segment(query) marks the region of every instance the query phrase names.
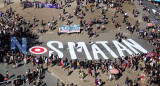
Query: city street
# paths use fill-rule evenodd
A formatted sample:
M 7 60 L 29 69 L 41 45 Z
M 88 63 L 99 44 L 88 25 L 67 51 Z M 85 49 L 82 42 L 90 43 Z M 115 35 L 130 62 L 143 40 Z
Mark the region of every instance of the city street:
M 143 1 L 144 5 L 146 5 L 150 10 L 150 11 L 149 15 L 152 20 L 155 20 L 155 15 L 153 11 L 152 10 L 152 9 L 157 10 L 158 9 L 160 13 L 160 10 L 154 6 L 154 4 L 146 0 Z M 160 19 L 158 22 L 160 23 Z M 159 14 L 159 16 L 160 16 L 160 15 Z
M 0 0 L 0 59 L 4 59 L 0 64 L 0 72 L 3 76 L 4 80 L 7 78 L 9 83 L 0 82 L 0 85 L 5 86 L 20 86 L 16 85 L 18 81 L 14 84 L 10 81 L 16 80 L 17 76 L 26 76 L 26 81 L 31 80 L 30 86 L 128 86 L 138 86 L 142 85 L 153 86 L 158 86 L 160 78 L 160 63 L 160 30 L 159 32 L 160 24 L 160 20 L 157 21 L 157 27 L 153 24 L 152 24 L 156 17 L 153 10 L 157 10 L 154 5 L 147 0 L 142 1 L 143 5 L 139 5 L 140 1 L 138 0 L 122 0 L 118 1 L 116 0 L 111 2 L 107 0 L 97 0 L 93 3 L 89 3 L 90 0 L 29 0 L 21 2 L 21 0 L 5 0 L 5 4 L 2 0 Z M 40 76 L 42 81 L 40 85 L 36 85 Z M 149 9 L 151 12 L 143 11 L 143 6 Z M 115 73 L 110 73 L 112 68 Z M 147 25 L 151 22 L 151 26 Z M 42 68 L 44 72 L 40 72 Z M 7 71 L 10 73 L 8 77 Z M 24 84 L 21 86 L 29 86 Z M 37 64 L 44 64 L 42 66 Z M 18 64 L 17 68 L 14 67 Z M 7 63 L 11 63 L 6 66 Z

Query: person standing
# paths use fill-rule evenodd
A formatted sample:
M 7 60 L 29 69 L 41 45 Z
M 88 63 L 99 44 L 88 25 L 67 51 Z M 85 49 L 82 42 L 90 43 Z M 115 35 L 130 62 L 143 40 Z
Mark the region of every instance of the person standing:
M 6 0 L 3 1 L 5 7 L 6 4 Z
M 18 66 L 18 61 L 15 61 L 16 65 L 16 69 Z
M 126 77 L 125 84 L 128 86 L 129 84 L 129 79 L 130 78 Z
M 59 83 L 57 83 L 56 86 L 59 86 Z
M 36 3 L 34 1 L 34 10 L 36 7 Z
M 6 71 L 6 77 L 9 78 L 9 73 L 10 72 Z
M 88 1 L 86 1 L 86 7 L 88 5 Z
M 25 74 L 24 76 L 23 74 L 22 81 L 24 85 L 26 81 L 26 79 Z
M 63 14 L 65 14 L 65 7 L 63 10 Z
M 61 7 L 63 3 L 62 0 L 60 1 L 61 3 Z
M 103 8 L 103 2 L 101 2 L 101 8 Z
M 92 6 L 90 11 L 92 14 L 93 10 L 92 12 L 93 9 Z
M 92 77 L 92 72 L 90 71 L 92 71 L 90 67 L 88 70 L 88 74 Z
M 35 20 L 34 22 L 33 20 L 33 26 L 31 27 L 35 28 L 36 24 Z
M 50 29 L 51 24 L 52 23 L 48 22 L 48 28 Z
M 36 80 L 33 81 L 33 86 L 36 86 Z
M 84 71 L 82 71 L 81 74 L 81 80 L 85 79 L 84 78 Z
M 25 56 L 24 60 L 24 64 L 27 64 L 27 58 Z
M 67 69 L 67 77 L 69 75 L 70 71 L 69 70 L 69 66 Z
M 99 85 L 98 84 L 98 79 L 99 78 L 95 77 L 95 86 Z

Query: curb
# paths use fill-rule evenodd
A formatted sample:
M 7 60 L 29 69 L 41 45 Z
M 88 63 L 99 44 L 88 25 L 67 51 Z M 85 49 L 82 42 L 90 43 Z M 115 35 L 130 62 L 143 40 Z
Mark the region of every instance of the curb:
M 68 84 L 60 78 L 57 74 L 52 71 L 51 71 L 50 67 L 48 67 L 48 71 L 52 73 L 52 75 L 53 75 L 58 79 L 64 84 L 64 86 Z M 62 86 L 63 86 L 63 85 L 62 84 Z

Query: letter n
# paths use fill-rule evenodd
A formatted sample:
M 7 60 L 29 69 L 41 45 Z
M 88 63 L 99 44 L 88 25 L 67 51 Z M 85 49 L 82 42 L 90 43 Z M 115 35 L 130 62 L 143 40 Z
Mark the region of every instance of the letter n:
M 20 53 L 21 52 L 23 53 L 26 54 L 26 44 L 27 46 L 26 38 L 22 38 L 22 45 L 20 45 L 20 44 L 16 38 L 17 37 L 11 37 L 11 49 L 16 50 L 16 45 Z

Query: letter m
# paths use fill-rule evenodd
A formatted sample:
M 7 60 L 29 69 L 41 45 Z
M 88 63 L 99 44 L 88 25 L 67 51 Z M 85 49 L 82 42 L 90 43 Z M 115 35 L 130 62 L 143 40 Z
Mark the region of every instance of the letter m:
M 12 50 L 16 50 L 16 45 L 20 53 L 21 52 L 23 53 L 26 54 L 26 44 L 27 46 L 26 38 L 22 38 L 22 45 L 20 45 L 20 44 L 16 38 L 17 37 L 11 37 L 11 50 L 14 49 Z

